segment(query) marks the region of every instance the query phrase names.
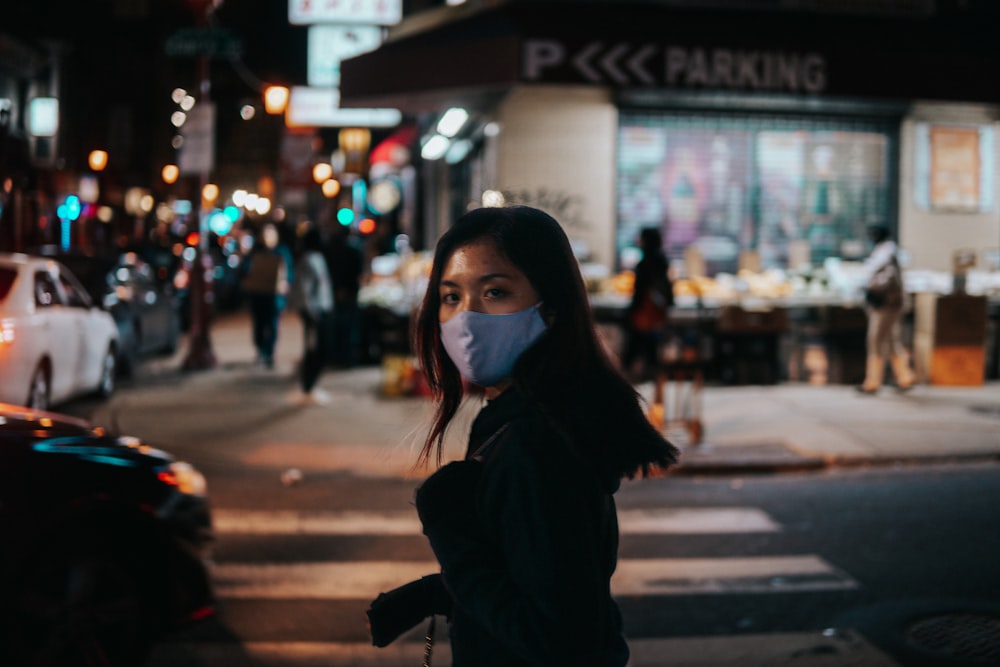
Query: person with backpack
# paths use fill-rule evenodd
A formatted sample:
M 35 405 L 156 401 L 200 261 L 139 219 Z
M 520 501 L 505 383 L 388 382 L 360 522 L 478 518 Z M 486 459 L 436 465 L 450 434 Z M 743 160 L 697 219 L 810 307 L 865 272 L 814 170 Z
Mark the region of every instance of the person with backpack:
M 904 392 L 910 390 L 915 382 L 914 375 L 909 365 L 909 359 L 901 342 L 900 326 L 905 304 L 905 295 L 901 270 L 897 255 L 897 245 L 891 238 L 889 228 L 882 226 L 871 226 L 869 230 L 869 237 L 874 246 L 864 265 L 866 278 L 865 287 L 866 312 L 868 319 L 866 341 L 866 369 L 863 383 L 855 388 L 862 395 L 875 395 L 882 385 L 886 360 L 890 363 L 895 378 L 897 391 Z

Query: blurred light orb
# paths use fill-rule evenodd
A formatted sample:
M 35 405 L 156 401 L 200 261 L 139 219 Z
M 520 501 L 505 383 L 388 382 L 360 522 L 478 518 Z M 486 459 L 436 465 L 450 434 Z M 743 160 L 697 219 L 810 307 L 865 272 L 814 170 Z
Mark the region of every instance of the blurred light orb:
M 502 193 L 496 190 L 485 190 L 482 195 L 482 205 L 485 207 L 504 207 L 505 199 Z
M 248 193 L 244 200 L 244 207 L 248 210 L 256 210 L 257 203 L 259 199 L 259 195 L 252 193 Z
M 181 111 L 174 111 L 170 117 L 170 121 L 173 126 L 179 128 L 184 125 L 187 119 L 187 115 Z
M 185 111 L 190 111 L 195 105 L 195 98 L 190 95 L 185 95 L 183 99 L 179 103 L 180 108 Z
M 108 152 L 101 150 L 92 150 L 88 156 L 88 164 L 93 171 L 100 171 L 104 170 L 108 162 Z
M 449 138 L 455 137 L 464 125 L 469 116 L 468 112 L 463 108 L 457 107 L 452 107 L 447 110 L 436 125 L 437 132 Z
M 139 208 L 142 212 L 147 213 L 151 212 L 155 203 L 154 197 L 150 194 L 144 194 L 139 201 Z
M 494 137 L 499 135 L 500 131 L 500 127 L 498 123 L 490 121 L 483 128 L 483 134 L 488 137 Z
M 179 174 L 179 167 L 174 164 L 167 164 L 162 168 L 161 173 L 162 180 L 167 184 L 173 184 L 178 180 Z
M 99 206 L 97 212 L 97 217 L 101 222 L 106 223 L 110 223 L 114 216 L 114 212 L 112 208 L 108 206 Z
M 254 118 L 256 114 L 256 108 L 252 105 L 246 104 L 241 107 L 240 112 L 240 117 L 244 120 L 250 120 Z
M 325 197 L 330 198 L 337 196 L 342 188 L 340 182 L 335 179 L 329 179 L 322 183 L 321 189 Z
M 288 87 L 276 85 L 271 85 L 265 89 L 264 94 L 265 112 L 271 115 L 279 115 L 285 112 L 289 99 L 289 91 Z
M 342 208 L 337 211 L 336 217 L 339 223 L 343 226 L 348 226 L 353 223 L 355 216 L 353 210 L 349 208 Z
M 333 169 L 331 164 L 322 162 L 314 165 L 312 171 L 312 175 L 315 182 L 321 184 L 330 179 L 333 174 Z
M 426 141 L 421 150 L 421 157 L 426 160 L 437 160 L 444 156 L 450 145 L 450 141 L 444 136 L 439 134 L 435 134 Z
M 263 215 L 267 213 L 271 210 L 271 202 L 269 198 L 263 197 L 258 197 L 258 198 L 254 206 L 254 211 L 259 214 Z
M 202 196 L 205 201 L 213 202 L 219 197 L 219 189 L 217 185 L 213 183 L 207 183 L 202 189 Z
M 235 206 L 240 207 L 244 206 L 248 193 L 246 190 L 238 189 L 233 192 L 231 199 Z
M 176 104 L 180 104 L 187 95 L 187 90 L 178 87 L 173 90 L 171 94 L 171 100 Z
M 184 143 L 184 139 L 182 135 L 175 135 L 171 141 L 171 146 L 175 149 L 180 149 Z

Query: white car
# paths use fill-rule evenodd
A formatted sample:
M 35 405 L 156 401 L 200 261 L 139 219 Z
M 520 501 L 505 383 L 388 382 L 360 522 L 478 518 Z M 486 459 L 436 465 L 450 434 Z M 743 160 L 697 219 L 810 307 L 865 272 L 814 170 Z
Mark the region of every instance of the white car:
M 94 303 L 71 272 L 56 260 L 17 253 L 0 253 L 0 402 L 45 409 L 81 395 L 94 393 L 103 397 L 109 396 L 115 390 L 118 330 L 110 313 Z

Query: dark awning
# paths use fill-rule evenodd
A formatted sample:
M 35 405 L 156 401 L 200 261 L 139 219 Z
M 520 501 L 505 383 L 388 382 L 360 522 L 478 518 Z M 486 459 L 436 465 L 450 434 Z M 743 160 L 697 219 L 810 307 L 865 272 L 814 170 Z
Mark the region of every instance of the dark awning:
M 1000 41 L 992 38 L 982 20 L 970 15 L 911 18 L 808 14 L 799 12 L 697 10 L 652 4 L 586 3 L 578 5 L 515 2 L 478 11 L 456 12 L 457 19 L 390 39 L 375 51 L 344 61 L 341 66 L 341 105 L 346 106 L 390 106 L 410 112 L 481 95 L 495 95 L 517 84 L 584 84 L 623 90 L 706 91 L 907 100 L 916 99 L 1000 103 L 1000 78 L 992 75 L 1000 66 Z

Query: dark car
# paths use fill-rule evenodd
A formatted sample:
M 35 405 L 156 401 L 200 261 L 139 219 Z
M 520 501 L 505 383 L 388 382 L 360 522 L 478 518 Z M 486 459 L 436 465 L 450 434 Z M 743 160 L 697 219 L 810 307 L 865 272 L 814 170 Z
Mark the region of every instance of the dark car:
M 188 464 L 132 438 L 114 436 L 88 423 L 68 416 L 0 403 L 0 535 L 0 664 L 30 667 L 96 665 L 111 667 L 140 665 L 154 642 L 174 630 L 215 614 L 215 604 L 206 561 L 213 537 L 210 511 L 203 476 Z
M 152 243 L 140 243 L 129 246 L 128 251 L 133 252 L 151 266 L 158 281 L 167 285 L 174 291 L 178 299 L 182 332 L 189 329 L 192 317 L 192 296 L 191 275 L 196 249 L 184 242 L 178 240 L 170 246 Z M 240 250 L 236 241 L 230 238 L 221 244 L 214 235 L 208 249 L 211 262 L 212 295 L 210 300 L 212 313 L 229 312 L 239 309 L 242 305 L 239 281 L 242 276 Z
M 112 254 L 92 255 L 77 253 L 58 253 L 53 256 L 67 266 L 86 288 L 95 302 L 102 304 L 110 311 L 119 328 L 119 371 L 127 377 L 133 375 L 140 360 L 154 354 L 173 354 L 177 349 L 182 327 L 181 301 L 173 286 L 157 279 L 154 268 L 133 251 Z

